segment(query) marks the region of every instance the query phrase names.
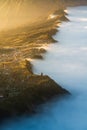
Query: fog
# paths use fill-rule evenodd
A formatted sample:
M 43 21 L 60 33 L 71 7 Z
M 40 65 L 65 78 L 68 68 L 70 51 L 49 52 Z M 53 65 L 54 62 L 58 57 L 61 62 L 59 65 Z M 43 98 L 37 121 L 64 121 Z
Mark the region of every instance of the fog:
M 67 16 L 70 21 L 71 22 L 64 22 L 60 25 L 59 32 L 53 37 L 60 42 L 57 42 L 59 43 L 49 45 L 48 49 L 47 47 L 48 53 L 44 55 L 45 60 L 41 61 L 42 60 L 32 61 L 34 65 L 34 72 L 36 73 L 40 73 L 42 72 L 49 75 L 57 82 L 62 86 L 67 89 L 72 93 L 71 97 L 59 100 L 53 100 L 53 101 L 42 106 L 40 113 L 35 115 L 36 116 L 28 117 L 24 117 L 20 119 L 16 119 L 7 123 L 2 126 L 0 130 L 45 130 L 43 129 L 50 130 L 87 130 L 87 20 L 87 6 L 82 6 L 84 7 L 77 7 L 67 8 L 68 13 L 69 15 Z

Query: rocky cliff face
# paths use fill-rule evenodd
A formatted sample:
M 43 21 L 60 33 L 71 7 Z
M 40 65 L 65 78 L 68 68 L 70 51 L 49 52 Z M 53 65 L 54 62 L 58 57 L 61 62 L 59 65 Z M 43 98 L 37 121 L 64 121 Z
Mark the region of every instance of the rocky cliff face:
M 21 2 L 21 0 L 11 1 L 12 0 L 7 0 L 5 6 L 7 7 L 3 9 L 3 13 L 4 17 L 3 18 L 9 16 L 9 21 L 10 19 L 11 21 L 10 16 L 13 16 L 13 21 L 21 13 L 22 15 L 20 15 L 22 21 L 22 17 L 26 22 L 26 19 L 29 15 L 29 19 L 32 13 L 28 13 L 30 9 L 33 13 L 33 19 L 35 14 L 39 14 L 41 15 L 36 15 L 36 17 L 39 16 L 43 17 L 43 15 L 46 19 L 42 22 L 43 21 L 33 24 L 32 23 L 30 27 L 28 24 L 28 26 L 5 32 L 1 32 L 0 43 L 0 95 L 0 115 L 1 119 L 5 117 L 10 117 L 10 116 L 22 114 L 27 112 L 31 113 L 36 110 L 37 105 L 38 105 L 56 96 L 60 97 L 69 94 L 69 92 L 53 81 L 50 77 L 41 75 L 37 75 L 33 74 L 32 70 L 32 66 L 30 62 L 24 62 L 26 58 L 31 58 L 39 55 L 42 54 L 42 50 L 39 50 L 38 47 L 42 47 L 42 45 L 47 44 L 54 42 L 52 35 L 56 33 L 56 25 L 57 23 L 63 21 L 61 20 L 66 20 L 64 11 L 63 10 L 59 10 L 57 11 L 59 3 L 55 4 L 57 1 L 55 0 L 55 2 L 51 0 L 44 1 L 40 0 L 35 1 L 37 0 L 30 1 L 31 3 L 27 4 L 28 0 L 25 0 Z M 53 13 L 54 12 L 59 15 L 54 19 L 47 20 L 47 15 Z M 2 5 L 4 1 L 2 1 L 1 3 L 0 1 L 0 6 Z M 8 12 L 7 16 L 4 13 Z M 6 10 L 9 5 L 8 11 Z M 14 14 L 15 10 L 18 11 Z M 15 14 L 15 17 L 12 15 Z M 49 7 L 48 9 L 48 5 L 49 3 Z M 32 5 L 30 8 L 28 7 Z M 16 2 L 15 4 L 13 3 Z
M 38 75 L 34 75 L 27 77 L 28 78 L 23 81 L 22 81 L 21 76 L 18 77 L 20 77 L 20 81 L 19 82 L 18 80 L 16 86 L 15 84 L 12 92 L 12 90 L 6 91 L 2 94 L 4 96 L 0 97 L 0 120 L 3 120 L 1 119 L 13 116 L 17 116 L 21 114 L 23 114 L 30 113 L 30 114 L 36 111 L 36 107 L 40 104 L 41 104 L 47 101 L 52 98 L 56 97 L 60 97 L 66 95 L 70 95 L 70 93 L 59 85 L 53 80 L 48 76 L 44 75 L 46 76 L 40 75 L 42 76 Z

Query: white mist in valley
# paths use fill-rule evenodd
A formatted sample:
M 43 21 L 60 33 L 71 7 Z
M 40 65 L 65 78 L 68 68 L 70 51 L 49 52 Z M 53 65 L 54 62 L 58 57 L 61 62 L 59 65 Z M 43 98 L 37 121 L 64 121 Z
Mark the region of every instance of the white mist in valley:
M 87 130 L 87 6 L 84 6 L 80 7 L 75 7 L 69 8 L 67 9 L 69 22 L 63 22 L 60 27 L 58 33 L 53 37 L 59 42 L 48 46 L 48 52 L 45 56 L 45 59 L 41 61 L 42 60 L 33 61 L 35 67 L 34 68 L 35 73 L 40 73 L 42 72 L 49 75 L 57 82 L 62 86 L 67 89 L 72 93 L 71 97 L 69 97 L 66 99 L 62 99 L 61 101 L 57 100 L 47 104 L 43 105 L 43 110 L 42 112 L 31 117 L 26 117 L 19 119 L 17 119 L 9 123 L 5 124 L 4 125 L 0 130 L 45 130 L 43 129 L 50 130 Z

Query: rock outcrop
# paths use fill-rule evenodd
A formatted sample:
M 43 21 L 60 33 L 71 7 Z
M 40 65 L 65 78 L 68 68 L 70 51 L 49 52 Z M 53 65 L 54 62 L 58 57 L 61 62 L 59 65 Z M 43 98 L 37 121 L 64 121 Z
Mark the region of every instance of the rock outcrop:
M 21 80 L 17 83 L 16 84 L 14 88 L 14 92 L 11 93 L 11 91 L 5 91 L 7 92 L 3 93 L 3 97 L 0 100 L 0 115 L 1 119 L 6 118 L 4 117 L 17 116 L 21 114 L 26 114 L 26 112 L 31 113 L 35 112 L 37 106 L 43 103 L 56 96 L 58 97 L 66 95 L 67 95 L 71 94 L 66 90 L 64 89 L 48 76 L 44 75 L 46 76 L 40 75 L 32 75 L 27 78 L 27 79 L 23 81 Z

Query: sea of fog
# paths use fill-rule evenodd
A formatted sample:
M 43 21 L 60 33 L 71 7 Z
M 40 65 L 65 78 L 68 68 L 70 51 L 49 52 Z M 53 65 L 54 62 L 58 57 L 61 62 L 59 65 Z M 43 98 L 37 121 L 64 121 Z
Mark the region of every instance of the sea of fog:
M 87 130 L 87 6 L 80 6 L 82 7 L 77 7 L 67 8 L 68 14 L 67 16 L 70 21 L 68 22 L 63 22 L 60 27 L 58 33 L 53 37 L 59 42 L 51 45 L 47 48 L 48 52 L 45 56 L 45 60 L 41 61 L 42 60 L 33 61 L 34 66 L 34 72 L 38 74 L 42 72 L 49 75 L 57 82 L 62 86 L 67 89 L 72 93 L 72 96 L 65 99 L 60 100 L 55 100 L 42 106 L 41 111 L 37 114 L 33 116 L 29 117 L 21 117 L 21 119 L 18 118 L 4 123 L 1 127 L 0 125 L 0 130 Z

